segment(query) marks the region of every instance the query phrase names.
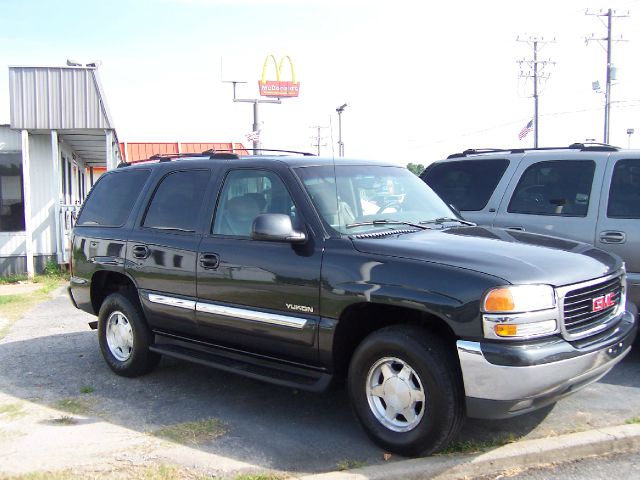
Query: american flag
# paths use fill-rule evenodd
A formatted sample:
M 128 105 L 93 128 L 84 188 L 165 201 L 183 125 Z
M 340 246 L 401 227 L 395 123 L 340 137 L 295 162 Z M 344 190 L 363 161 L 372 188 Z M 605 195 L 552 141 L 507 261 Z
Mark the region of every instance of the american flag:
M 260 135 L 261 131 L 259 130 L 255 130 L 257 131 L 254 131 L 245 135 L 246 139 L 250 142 L 259 142 L 260 140 Z
M 519 140 L 523 140 L 527 135 L 527 134 L 533 130 L 533 120 L 530 120 L 523 129 L 519 132 L 518 136 Z

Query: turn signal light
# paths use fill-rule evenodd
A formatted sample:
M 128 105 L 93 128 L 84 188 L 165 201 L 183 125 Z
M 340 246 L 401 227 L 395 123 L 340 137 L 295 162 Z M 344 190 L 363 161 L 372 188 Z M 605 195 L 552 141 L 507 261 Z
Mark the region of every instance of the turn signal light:
M 516 325 L 501 324 L 495 326 L 495 334 L 501 337 L 506 337 L 517 336 L 518 332 L 518 326 Z

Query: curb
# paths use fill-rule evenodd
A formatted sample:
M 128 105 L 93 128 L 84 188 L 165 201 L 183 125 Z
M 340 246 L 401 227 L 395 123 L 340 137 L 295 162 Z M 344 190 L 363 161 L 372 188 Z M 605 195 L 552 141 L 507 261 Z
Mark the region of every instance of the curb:
M 437 456 L 400 461 L 340 472 L 330 472 L 322 474 L 294 477 L 299 480 L 341 480 L 426 479 L 451 480 L 466 479 L 489 474 L 505 470 L 522 469 L 539 465 L 577 460 L 589 456 L 635 451 L 640 449 L 640 424 L 631 424 L 605 428 L 541 439 L 519 441 L 487 452 L 477 454 Z

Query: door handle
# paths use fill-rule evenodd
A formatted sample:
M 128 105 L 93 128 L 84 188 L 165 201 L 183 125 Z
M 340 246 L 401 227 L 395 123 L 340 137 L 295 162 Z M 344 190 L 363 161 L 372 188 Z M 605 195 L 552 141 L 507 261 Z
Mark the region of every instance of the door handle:
M 201 253 L 199 260 L 200 265 L 205 269 L 214 269 L 218 268 L 219 264 L 219 258 L 218 254 L 212 253 Z
M 609 244 L 618 243 L 626 243 L 626 233 L 619 231 L 604 231 L 599 233 L 599 239 L 601 243 Z
M 150 249 L 145 245 L 135 245 L 132 250 L 133 257 L 139 259 L 145 259 L 149 257 L 150 253 Z
M 510 227 L 504 227 L 508 230 L 519 231 L 525 231 L 525 228 L 521 226 L 508 226 Z

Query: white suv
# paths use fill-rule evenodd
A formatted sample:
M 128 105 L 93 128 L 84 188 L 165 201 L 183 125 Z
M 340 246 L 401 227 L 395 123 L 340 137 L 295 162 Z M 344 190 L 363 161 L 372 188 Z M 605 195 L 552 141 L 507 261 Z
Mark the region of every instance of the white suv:
M 458 209 L 465 219 L 481 224 L 507 228 L 511 230 L 540 233 L 584 242 L 620 256 L 625 261 L 628 274 L 629 299 L 640 306 L 640 151 L 622 149 L 602 144 L 574 144 L 566 148 L 515 149 L 509 150 L 467 150 L 431 164 L 420 177 L 449 204 Z

